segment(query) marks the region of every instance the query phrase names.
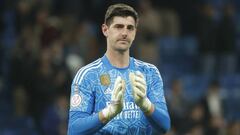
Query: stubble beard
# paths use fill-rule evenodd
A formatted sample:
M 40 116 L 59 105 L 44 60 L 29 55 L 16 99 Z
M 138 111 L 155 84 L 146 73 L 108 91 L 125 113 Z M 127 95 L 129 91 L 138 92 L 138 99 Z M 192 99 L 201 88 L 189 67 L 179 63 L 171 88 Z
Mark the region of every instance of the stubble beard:
M 129 42 L 127 43 L 129 44 L 119 44 L 118 42 L 115 48 L 115 50 L 121 53 L 122 54 L 128 51 L 130 47 L 131 46 Z

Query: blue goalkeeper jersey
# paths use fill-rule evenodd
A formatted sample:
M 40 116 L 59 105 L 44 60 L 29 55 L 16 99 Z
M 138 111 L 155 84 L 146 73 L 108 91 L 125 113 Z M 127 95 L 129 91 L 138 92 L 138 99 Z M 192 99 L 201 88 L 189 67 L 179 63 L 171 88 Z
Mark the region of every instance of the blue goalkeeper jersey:
M 152 128 L 164 133 L 170 128 L 170 120 L 168 112 L 164 95 L 162 78 L 158 70 L 154 65 L 147 63 L 141 61 L 130 57 L 130 63 L 128 67 L 124 68 L 118 68 L 111 65 L 105 54 L 103 57 L 81 68 L 77 73 L 72 83 L 71 90 L 69 117 L 68 134 L 71 135 L 94 134 L 99 135 L 111 134 L 116 135 L 147 135 L 152 133 Z M 134 102 L 131 85 L 130 86 L 129 73 L 131 72 L 135 72 L 140 71 L 145 77 L 147 85 L 147 96 L 154 105 L 155 109 L 151 116 L 146 116 Z M 124 97 L 124 101 L 123 110 L 115 117 L 106 124 L 102 123 L 99 119 L 98 113 L 107 106 L 110 102 L 115 80 L 119 75 L 125 80 L 126 84 L 126 89 Z

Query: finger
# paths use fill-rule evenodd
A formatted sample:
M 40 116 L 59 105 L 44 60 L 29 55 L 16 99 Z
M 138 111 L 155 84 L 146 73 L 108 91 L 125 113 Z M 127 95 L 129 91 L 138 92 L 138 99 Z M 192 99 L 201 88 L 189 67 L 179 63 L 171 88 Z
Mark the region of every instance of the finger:
M 126 88 L 126 84 L 125 80 L 122 79 L 121 82 L 122 80 L 122 89 L 125 90 Z
M 140 71 L 136 71 L 136 75 L 142 77 L 140 78 L 144 78 L 144 76 Z
M 121 78 L 122 77 L 118 76 L 114 84 L 114 89 L 113 87 L 114 91 L 113 89 L 113 95 L 116 95 L 120 89 L 122 85 L 121 82 Z
M 136 89 L 137 87 L 141 92 L 146 93 L 146 85 L 143 84 L 139 82 L 136 82 L 135 85 Z
M 140 88 L 134 87 L 134 93 L 133 94 L 141 97 L 141 98 L 145 97 L 146 94 L 139 89 Z
M 124 93 L 124 91 L 120 91 L 117 96 L 116 99 L 118 101 L 122 100 Z
M 118 94 L 123 88 L 121 81 L 118 85 L 117 83 L 116 89 L 115 87 L 113 94 L 115 98 L 117 94 L 118 96 Z
M 136 74 L 135 79 L 135 81 L 140 83 L 144 85 L 146 85 L 146 82 L 144 78 L 141 77 L 143 76 L 137 76 Z
M 114 86 L 115 86 L 120 83 L 122 79 L 121 78 L 119 75 L 115 81 Z
M 141 98 L 138 94 L 134 93 L 133 92 L 133 96 L 135 100 L 140 100 Z
M 140 96 L 138 95 L 140 94 L 135 93 L 134 92 L 133 96 L 136 102 L 137 101 L 143 98 Z
M 121 83 L 121 87 L 119 91 L 117 91 L 119 92 L 115 94 L 119 95 L 119 93 L 122 93 L 124 95 L 126 88 L 126 84 L 124 80 L 122 78 Z

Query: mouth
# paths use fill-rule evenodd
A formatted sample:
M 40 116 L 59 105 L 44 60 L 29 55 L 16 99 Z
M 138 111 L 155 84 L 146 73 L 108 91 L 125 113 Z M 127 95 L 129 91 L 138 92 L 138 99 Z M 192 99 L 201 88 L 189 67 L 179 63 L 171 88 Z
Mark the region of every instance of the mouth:
M 122 40 L 118 40 L 118 42 L 129 43 L 129 41 L 128 40 L 120 39 Z

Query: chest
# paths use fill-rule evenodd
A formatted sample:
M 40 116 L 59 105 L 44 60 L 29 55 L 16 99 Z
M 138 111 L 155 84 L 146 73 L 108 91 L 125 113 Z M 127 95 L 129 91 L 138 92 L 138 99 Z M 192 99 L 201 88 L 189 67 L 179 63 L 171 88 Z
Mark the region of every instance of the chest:
M 129 78 L 129 71 L 122 72 L 116 71 L 108 71 L 110 72 L 106 72 L 99 74 L 98 80 L 97 82 L 98 84 L 94 87 L 96 103 L 98 103 L 98 101 L 103 101 L 107 102 L 111 100 L 111 96 L 114 89 L 114 84 L 116 80 L 117 77 L 119 76 L 124 80 L 126 85 L 125 94 L 125 100 L 130 101 L 132 100 L 132 90 Z

